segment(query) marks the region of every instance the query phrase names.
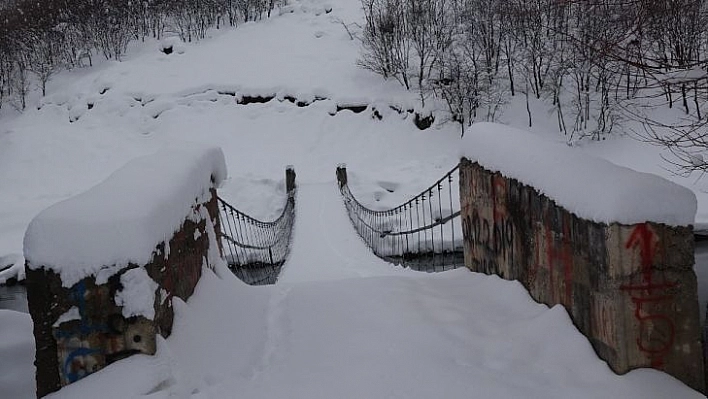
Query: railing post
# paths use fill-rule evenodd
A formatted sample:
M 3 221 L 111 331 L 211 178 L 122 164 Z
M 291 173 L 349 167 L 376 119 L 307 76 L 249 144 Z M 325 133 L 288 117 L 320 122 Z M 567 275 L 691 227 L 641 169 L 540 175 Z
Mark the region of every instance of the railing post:
M 296 174 L 292 165 L 288 165 L 286 168 L 286 193 L 291 194 L 296 187 L 295 182 Z
M 339 186 L 340 189 L 344 187 L 348 182 L 346 164 L 340 164 L 337 166 L 336 173 L 337 179 Z

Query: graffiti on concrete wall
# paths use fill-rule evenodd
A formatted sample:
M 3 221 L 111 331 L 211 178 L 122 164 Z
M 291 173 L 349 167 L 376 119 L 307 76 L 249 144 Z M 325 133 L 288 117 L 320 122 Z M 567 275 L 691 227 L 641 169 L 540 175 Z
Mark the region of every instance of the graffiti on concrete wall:
M 617 348 L 617 333 L 616 324 L 617 310 L 614 302 L 607 297 L 603 296 L 594 296 L 591 301 L 591 313 L 593 316 L 591 319 L 591 326 L 595 338 L 602 342 L 611 348 Z
M 508 264 L 514 255 L 515 229 L 512 218 L 508 215 L 506 206 L 508 189 L 506 180 L 500 175 L 495 175 L 490 179 L 471 174 L 467 182 L 473 197 L 478 198 L 489 198 L 482 202 L 488 205 L 487 207 L 478 207 L 476 203 L 471 206 L 463 213 L 462 224 L 465 243 L 476 256 L 477 270 L 486 273 L 494 273 L 499 272 L 499 267 Z
M 472 214 L 465 217 L 463 221 L 463 228 L 465 231 L 465 238 L 475 249 L 480 250 L 486 255 L 495 257 L 498 256 L 508 256 L 513 251 L 514 237 L 514 227 L 511 220 L 504 217 L 500 217 L 496 220 L 490 220 L 480 216 L 477 210 L 473 210 Z
M 704 388 L 703 359 L 695 313 L 697 306 L 693 268 L 693 239 L 691 226 L 666 226 L 649 222 L 632 225 L 598 223 L 578 217 L 532 187 L 484 168 L 477 163 L 463 159 L 460 168 L 460 198 L 465 250 L 465 263 L 470 270 L 521 281 L 535 300 L 550 305 L 561 304 L 565 306 L 578 329 L 587 336 L 596 351 L 615 372 L 624 373 L 638 367 L 654 367 L 665 371 L 697 389 Z
M 70 302 L 76 307 L 78 318 L 57 323 L 52 330 L 56 340 L 59 363 L 59 372 L 62 385 L 72 383 L 116 361 L 136 353 L 150 353 L 155 350 L 154 329 L 151 322 L 141 317 L 124 318 L 114 303 L 109 285 L 97 285 L 85 278 L 69 290 Z
M 63 323 L 53 330 L 57 343 L 59 357 L 62 361 L 60 365 L 60 374 L 64 385 L 73 382 L 105 366 L 105 357 L 102 349 L 97 349 L 92 343 L 96 336 L 107 332 L 107 325 L 103 323 L 96 323 L 87 317 L 88 313 L 87 304 L 95 297 L 106 296 L 96 289 L 88 289 L 86 280 L 82 280 L 70 289 L 70 300 L 78 310 L 79 319 Z M 103 298 L 99 298 L 98 302 L 103 302 Z
M 625 249 L 638 254 L 640 273 L 628 284 L 621 285 L 620 289 L 628 293 L 634 306 L 634 316 L 638 324 L 638 336 L 636 341 L 638 349 L 650 359 L 651 366 L 655 368 L 662 368 L 664 364 L 664 358 L 670 351 L 673 345 L 676 331 L 673 319 L 663 308 L 674 301 L 673 289 L 677 287 L 677 283 L 668 281 L 660 276 L 655 267 L 659 257 L 659 238 L 650 225 L 644 223 L 635 226 L 625 244 Z
M 572 304 L 573 272 L 573 250 L 570 238 L 571 237 L 570 218 L 564 217 L 561 222 L 562 226 L 562 232 L 555 234 L 547 221 L 543 234 L 544 238 L 538 238 L 545 240 L 544 244 L 545 252 L 544 250 L 545 259 L 541 260 L 547 265 L 550 270 L 549 288 L 551 297 L 554 302 L 562 303 L 569 306 Z

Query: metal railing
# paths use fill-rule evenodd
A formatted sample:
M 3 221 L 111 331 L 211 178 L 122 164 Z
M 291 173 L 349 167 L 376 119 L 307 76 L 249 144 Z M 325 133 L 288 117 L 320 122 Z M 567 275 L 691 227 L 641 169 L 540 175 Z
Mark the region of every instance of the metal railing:
M 264 222 L 256 219 L 236 209 L 221 198 L 218 198 L 221 222 L 221 237 L 224 255 L 231 271 L 240 279 L 250 285 L 261 285 L 274 284 L 289 253 L 292 229 L 295 216 L 295 171 L 291 168 L 287 168 L 286 173 L 287 200 L 282 212 L 278 218 L 270 222 Z
M 340 165 L 337 169 L 337 177 L 341 193 L 350 219 L 356 231 L 377 256 L 392 263 L 420 271 L 437 272 L 464 266 L 462 226 L 460 221 L 459 188 L 459 166 L 455 167 L 427 189 L 402 205 L 386 210 L 372 210 L 363 205 L 354 197 L 349 188 L 346 167 Z

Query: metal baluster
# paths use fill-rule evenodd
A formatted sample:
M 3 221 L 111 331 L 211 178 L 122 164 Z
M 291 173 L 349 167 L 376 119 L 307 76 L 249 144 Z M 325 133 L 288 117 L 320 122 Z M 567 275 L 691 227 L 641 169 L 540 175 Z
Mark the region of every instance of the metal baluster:
M 444 228 L 443 223 L 440 224 L 441 246 L 440 244 L 442 259 L 442 264 L 443 272 L 445 269 L 445 261 L 444 238 Z M 438 191 L 439 215 L 441 222 L 443 218 L 442 205 L 442 197 L 441 193 L 442 189 L 442 183 L 438 183 L 437 187 Z
M 223 215 L 225 216 L 226 224 L 229 230 L 230 237 L 233 237 L 232 222 L 233 214 L 233 210 L 227 209 L 226 205 L 222 202 Z M 227 241 L 227 245 L 229 249 L 231 256 L 231 264 L 228 266 L 232 267 L 239 262 L 238 252 L 236 251 L 234 257 L 234 250 L 235 250 L 233 242 Z M 229 216 L 229 210 L 231 214 Z
M 431 226 L 434 222 L 433 209 L 432 200 L 433 202 L 433 193 L 432 189 L 431 189 L 428 194 L 429 195 L 428 200 L 430 215 L 430 222 Z M 435 255 L 434 232 L 434 228 L 431 228 L 431 249 L 433 256 L 433 262 L 434 264 Z
M 453 202 L 452 189 L 452 185 L 453 177 L 451 172 L 448 177 L 449 185 L 450 212 L 450 216 L 452 240 L 451 247 L 451 251 L 454 256 L 455 250 L 455 235 L 454 222 L 454 218 L 452 218 L 453 212 Z
M 420 227 L 420 212 L 418 204 L 419 204 L 419 199 L 417 196 L 415 200 L 416 208 L 416 213 L 417 227 Z M 421 248 L 420 241 L 421 243 L 420 236 L 420 231 L 419 229 L 417 233 L 418 249 L 418 254 L 419 256 L 421 252 Z

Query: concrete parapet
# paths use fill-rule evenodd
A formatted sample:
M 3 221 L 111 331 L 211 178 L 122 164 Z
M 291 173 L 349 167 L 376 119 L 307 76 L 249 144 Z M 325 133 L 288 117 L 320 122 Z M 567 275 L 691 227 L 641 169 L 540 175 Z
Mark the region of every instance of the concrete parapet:
M 694 271 L 694 244 L 691 226 L 670 226 L 649 222 L 630 225 L 597 223 L 579 218 L 530 186 L 485 169 L 477 163 L 463 159 L 460 168 L 460 195 L 464 240 L 465 263 L 471 270 L 522 282 L 536 301 L 549 305 L 562 304 L 567 310 L 578 329 L 587 337 L 597 353 L 615 372 L 622 374 L 636 368 L 650 367 L 665 371 L 697 390 L 705 393 L 705 381 L 696 277 Z
M 205 267 L 212 268 L 221 260 L 222 250 L 217 238 L 220 233 L 216 188 L 227 175 L 221 149 L 190 148 L 182 151 L 160 153 L 133 161 L 90 190 L 46 209 L 31 222 L 25 235 L 26 280 L 29 309 L 34 325 L 37 396 L 42 397 L 105 367 L 109 364 L 137 353 L 155 354 L 158 334 L 166 337 L 171 335 L 174 315 L 172 298 L 177 297 L 185 301 L 192 295 Z M 153 180 L 144 176 L 151 172 Z
M 95 275 L 84 278 L 70 287 L 65 287 L 59 274 L 50 269 L 28 264 L 26 281 L 30 314 L 33 320 L 36 345 L 36 366 L 37 396 L 41 397 L 101 369 L 111 363 L 137 353 L 154 354 L 156 350 L 156 335 L 170 336 L 174 316 L 171 299 L 176 296 L 185 301 L 191 296 L 200 277 L 204 266 L 210 266 L 207 261 L 210 248 L 209 229 L 213 228 L 218 232 L 219 226 L 216 192 L 212 189 L 212 198 L 207 202 L 193 206 L 194 215 L 201 215 L 201 220 L 195 217 L 185 220 L 181 228 L 170 239 L 156 246 L 151 262 L 145 265 L 130 264 L 98 282 Z M 122 277 L 134 270 L 144 270 L 151 282 L 154 315 L 150 319 L 144 315 L 128 315 L 117 296 L 124 289 L 125 281 Z M 200 212 L 203 206 L 209 213 Z M 206 215 L 212 220 L 207 222 Z

